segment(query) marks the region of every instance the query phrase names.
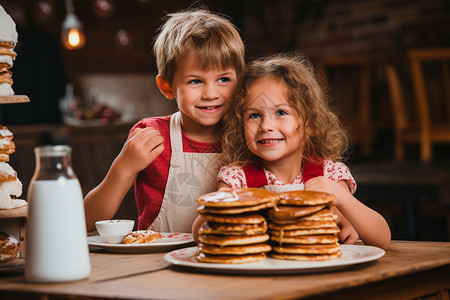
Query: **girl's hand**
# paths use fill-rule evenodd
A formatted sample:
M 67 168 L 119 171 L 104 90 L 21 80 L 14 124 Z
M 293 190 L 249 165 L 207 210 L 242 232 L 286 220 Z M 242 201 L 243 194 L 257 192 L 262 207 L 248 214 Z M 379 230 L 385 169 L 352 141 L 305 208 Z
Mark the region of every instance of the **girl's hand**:
M 164 151 L 164 139 L 161 135 L 160 132 L 151 127 L 146 128 L 136 128 L 129 136 L 117 158 L 114 163 L 122 172 L 126 172 L 132 175 L 136 174 L 145 168 L 158 156 Z
M 340 228 L 340 232 L 338 234 L 339 241 L 344 244 L 355 244 L 359 237 L 359 236 L 356 231 L 353 227 L 348 220 L 339 213 L 337 213 L 338 217 L 336 221 L 337 226 Z
M 311 190 L 329 193 L 335 195 L 335 199 L 332 204 L 338 208 L 348 196 L 351 195 L 347 185 L 344 181 L 336 182 L 322 176 L 318 176 L 309 180 L 305 184 L 305 190 Z M 338 217 L 336 222 L 341 231 L 340 231 L 338 235 L 339 241 L 345 244 L 354 244 L 358 240 L 359 236 L 355 229 L 345 217 L 340 213 L 338 209 L 334 209 L 334 210 Z
M 335 195 L 335 199 L 332 204 L 337 207 L 343 204 L 342 202 L 351 194 L 345 181 L 341 181 L 337 182 L 331 180 L 323 176 L 318 176 L 307 181 L 304 185 L 305 190 L 318 191 L 333 194 Z

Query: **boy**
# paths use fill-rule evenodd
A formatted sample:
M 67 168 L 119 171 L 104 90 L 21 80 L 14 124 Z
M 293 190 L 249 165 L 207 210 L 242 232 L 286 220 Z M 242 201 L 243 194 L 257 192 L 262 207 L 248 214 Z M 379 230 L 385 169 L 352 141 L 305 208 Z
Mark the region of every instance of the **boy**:
M 244 65 L 244 45 L 236 28 L 225 18 L 206 10 L 198 9 L 169 14 L 154 43 L 154 50 L 159 74 L 156 78 L 157 84 L 162 94 L 169 99 L 176 99 L 179 111 L 171 116 L 148 118 L 142 120 L 134 126 L 123 148 L 113 163 L 104 180 L 86 196 L 84 201 L 88 231 L 95 230 L 95 221 L 112 218 L 117 211 L 125 195 L 134 182 L 135 194 L 138 212 L 138 230 L 149 229 L 161 232 L 189 232 L 196 217 L 197 199 L 200 195 L 218 189 L 215 178 L 220 166 L 217 160 L 220 144 L 218 134 L 218 124 L 224 114 L 237 81 L 237 77 Z

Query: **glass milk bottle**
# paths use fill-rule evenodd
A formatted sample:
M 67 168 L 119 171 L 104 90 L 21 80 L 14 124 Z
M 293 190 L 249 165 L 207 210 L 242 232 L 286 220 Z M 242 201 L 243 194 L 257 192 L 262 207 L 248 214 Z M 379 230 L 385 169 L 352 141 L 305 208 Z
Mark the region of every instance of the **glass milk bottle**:
M 31 180 L 28 191 L 28 213 L 25 270 L 25 279 L 30 282 L 57 282 L 77 280 L 87 278 L 90 273 L 89 249 L 88 248 L 82 192 L 79 182 L 72 169 L 71 158 L 71 147 L 64 145 L 57 146 L 40 146 L 35 148 L 36 164 L 35 172 Z

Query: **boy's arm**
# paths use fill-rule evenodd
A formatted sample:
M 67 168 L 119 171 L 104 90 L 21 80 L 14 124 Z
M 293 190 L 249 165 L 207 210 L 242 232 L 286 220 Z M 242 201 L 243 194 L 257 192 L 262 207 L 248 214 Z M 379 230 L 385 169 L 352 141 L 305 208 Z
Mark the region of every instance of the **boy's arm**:
M 121 175 L 120 171 L 114 169 L 114 162 L 107 175 L 101 183 L 87 194 L 84 200 L 84 204 L 86 221 L 87 231 L 95 231 L 95 222 L 101 220 L 107 220 L 113 218 L 117 211 L 123 199 L 133 184 L 137 176 L 137 173 L 127 178 Z
M 164 139 L 158 131 L 150 127 L 142 129 L 138 128 L 131 133 L 118 156 L 114 161 L 108 173 L 105 178 L 99 185 L 86 195 L 84 202 L 87 230 L 91 231 L 95 230 L 95 222 L 99 220 L 109 219 L 113 218 L 119 207 L 124 197 L 133 184 L 139 172 L 148 166 L 164 149 Z
M 196 243 L 198 243 L 198 231 L 203 223 L 206 221 L 204 217 L 201 215 L 199 215 L 194 222 L 192 228 L 192 232 L 193 238 Z M 218 190 L 229 189 L 230 187 L 225 183 L 226 182 L 220 181 L 218 186 Z

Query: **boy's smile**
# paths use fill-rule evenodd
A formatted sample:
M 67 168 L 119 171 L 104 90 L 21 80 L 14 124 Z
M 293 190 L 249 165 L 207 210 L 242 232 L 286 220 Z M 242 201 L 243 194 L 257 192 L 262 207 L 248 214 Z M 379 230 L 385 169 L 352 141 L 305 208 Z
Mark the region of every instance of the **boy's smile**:
M 167 98 L 176 98 L 178 108 L 181 114 L 182 127 L 188 137 L 201 141 L 206 141 L 211 142 L 210 137 L 216 135 L 215 126 L 223 117 L 228 107 L 228 103 L 234 90 L 236 83 L 236 71 L 232 66 L 225 69 L 216 68 L 212 67 L 207 70 L 203 70 L 195 54 L 188 54 L 180 57 L 177 64 L 177 69 L 169 89 L 165 94 Z
M 287 97 L 287 91 L 285 85 L 270 77 L 260 79 L 254 82 L 248 90 L 246 97 L 246 104 L 243 115 L 244 121 L 244 128 L 247 145 L 250 151 L 263 159 L 265 167 L 269 169 L 271 165 L 282 166 L 290 168 L 295 168 L 300 167 L 303 153 L 303 144 L 302 140 L 303 136 L 299 130 L 300 122 L 299 117 L 295 109 L 290 106 Z
M 201 107 L 197 107 L 198 109 L 203 110 L 205 111 L 203 112 L 210 113 L 214 113 L 218 111 L 223 105 L 219 105 L 217 106 L 213 106 Z

